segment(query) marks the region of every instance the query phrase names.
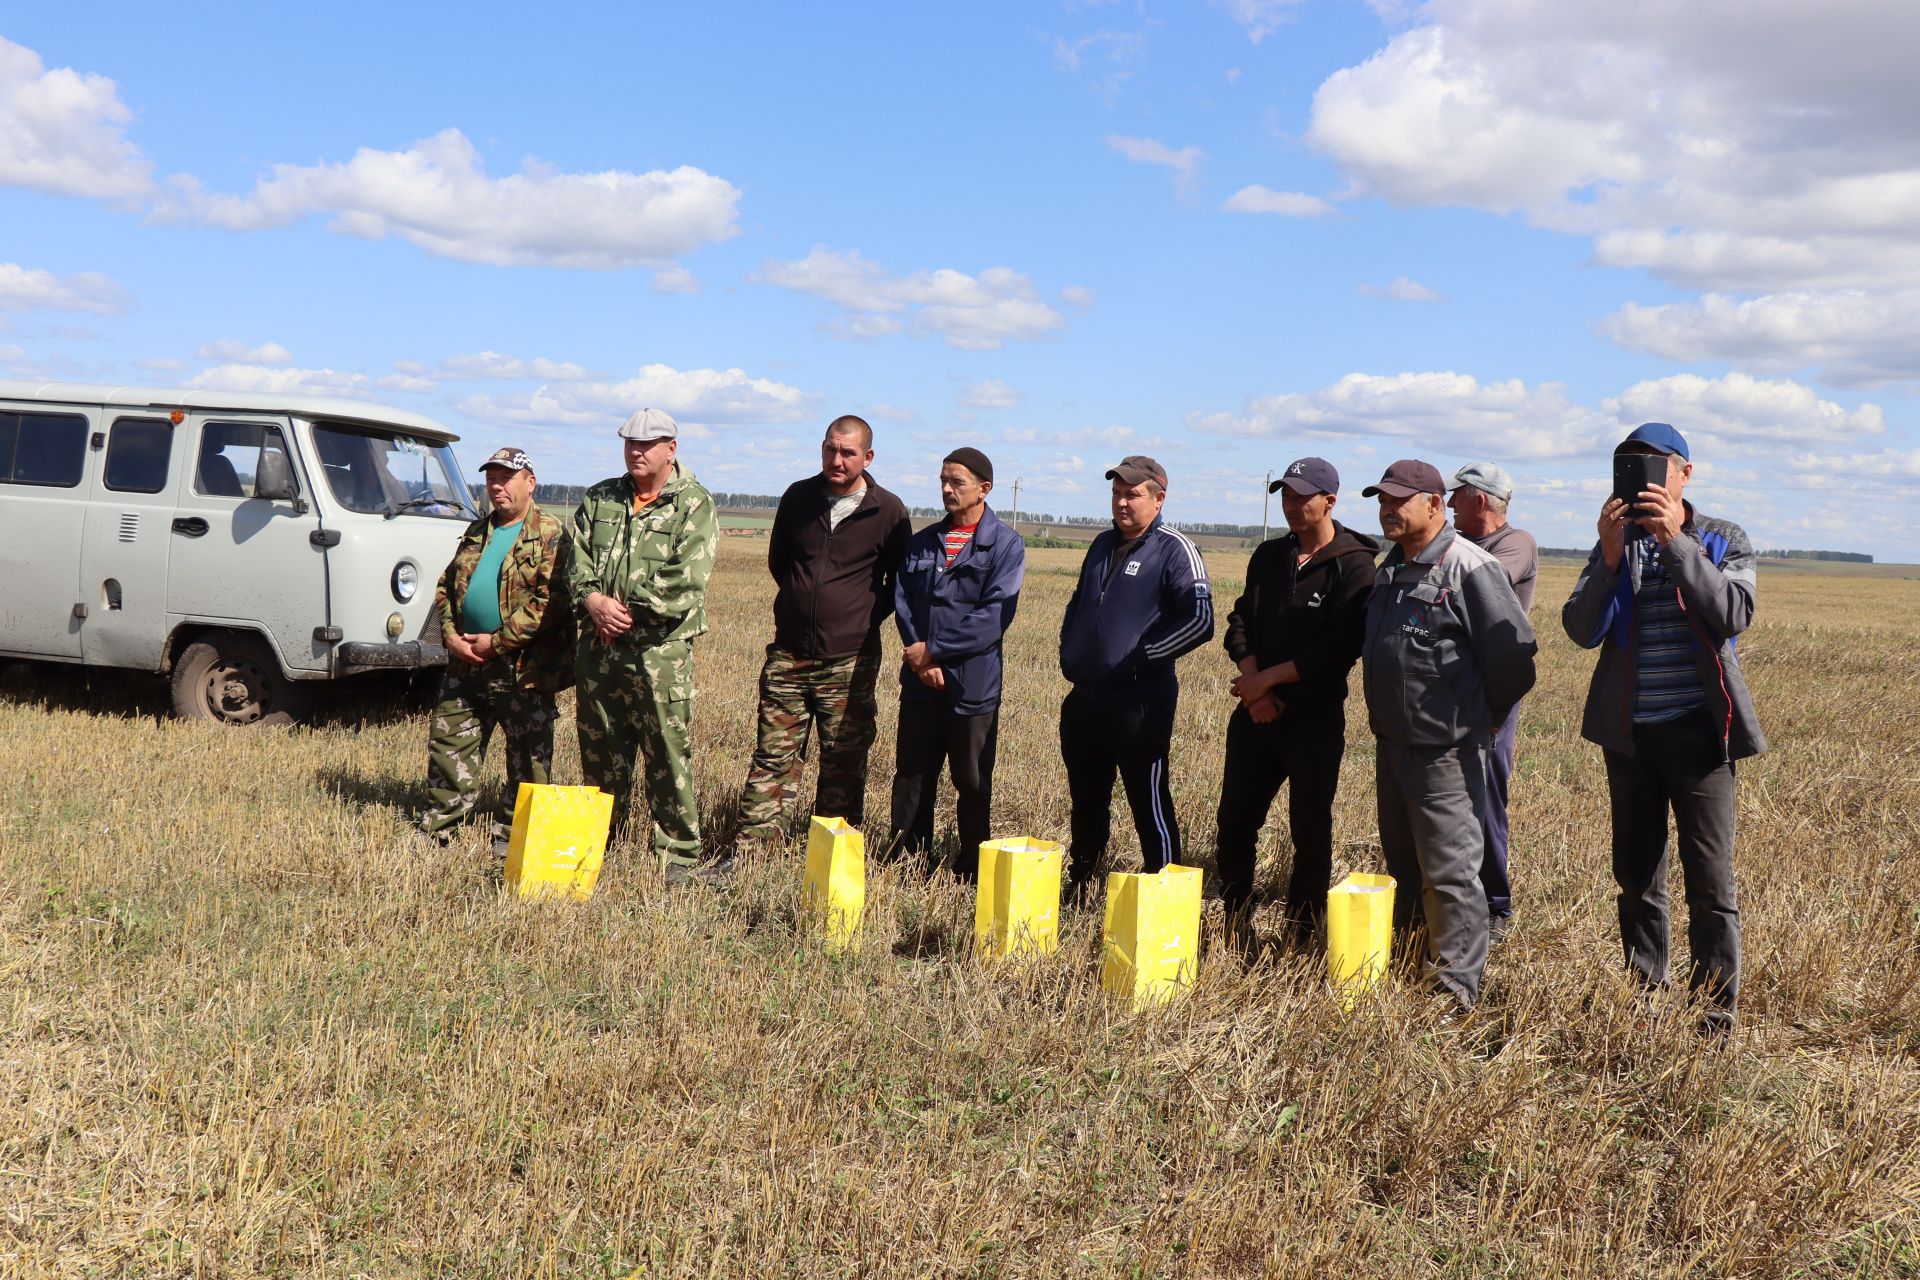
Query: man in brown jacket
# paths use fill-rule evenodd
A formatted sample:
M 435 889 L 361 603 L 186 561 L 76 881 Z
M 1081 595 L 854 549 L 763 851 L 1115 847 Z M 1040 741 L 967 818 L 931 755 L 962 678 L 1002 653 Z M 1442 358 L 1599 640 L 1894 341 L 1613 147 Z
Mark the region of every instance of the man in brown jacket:
M 518 784 L 550 781 L 556 692 L 572 683 L 573 624 L 560 564 L 566 526 L 532 502 L 536 476 L 526 451 L 508 446 L 483 463 L 490 514 L 470 524 L 438 585 L 436 608 L 450 658 L 431 720 L 428 783 L 433 802 L 419 823 L 428 838 L 442 844 L 477 805 L 480 765 L 495 725 L 505 729 L 507 782 L 503 810 L 493 826 L 496 847 L 504 842 Z
M 871 427 L 851 414 L 830 422 L 821 445 L 822 471 L 790 486 L 780 500 L 769 541 L 768 566 L 776 585 L 773 641 L 768 646 L 759 686 L 758 738 L 743 792 L 738 833 L 741 840 L 773 840 L 784 835 L 785 810 L 798 786 L 811 732 L 819 734 L 819 777 L 814 813 L 863 823 L 868 757 L 876 732 L 876 688 L 881 659 L 880 625 L 892 612 L 894 578 L 912 528 L 903 501 L 873 480 L 866 470 L 874 456 Z M 730 853 L 713 870 L 724 873 L 731 863 Z

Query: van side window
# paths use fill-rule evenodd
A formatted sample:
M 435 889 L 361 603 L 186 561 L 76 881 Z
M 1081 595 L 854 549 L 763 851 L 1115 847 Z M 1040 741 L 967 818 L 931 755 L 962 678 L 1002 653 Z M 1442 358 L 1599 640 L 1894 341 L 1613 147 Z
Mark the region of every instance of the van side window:
M 84 416 L 0 411 L 0 483 L 72 488 L 78 485 L 83 473 L 89 421 Z
M 244 499 L 252 497 L 261 454 L 270 450 L 286 456 L 287 450 L 283 435 L 279 428 L 267 424 L 239 422 L 210 422 L 203 427 L 195 471 L 194 491 L 202 495 Z
M 118 418 L 112 426 L 106 451 L 104 480 L 105 488 L 115 491 L 152 494 L 164 488 L 167 481 L 172 440 L 172 424 L 165 418 L 129 418 Z

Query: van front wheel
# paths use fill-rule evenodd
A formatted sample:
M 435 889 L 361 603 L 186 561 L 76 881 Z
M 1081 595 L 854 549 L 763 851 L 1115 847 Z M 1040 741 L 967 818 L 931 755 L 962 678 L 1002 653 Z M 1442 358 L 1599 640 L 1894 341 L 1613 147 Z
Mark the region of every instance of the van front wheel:
M 306 691 L 284 677 L 272 653 L 262 641 L 250 636 L 212 636 L 189 645 L 178 658 L 172 674 L 172 699 L 174 714 L 181 719 L 211 721 L 232 726 L 292 724 L 304 717 L 310 703 Z

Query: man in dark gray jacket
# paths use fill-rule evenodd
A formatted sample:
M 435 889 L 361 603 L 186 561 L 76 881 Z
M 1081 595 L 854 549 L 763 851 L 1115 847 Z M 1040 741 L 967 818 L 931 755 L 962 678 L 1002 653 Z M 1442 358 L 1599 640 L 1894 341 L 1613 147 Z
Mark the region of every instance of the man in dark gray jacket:
M 1717 1036 L 1730 1030 L 1738 1004 L 1740 927 L 1733 862 L 1736 821 L 1734 762 L 1763 752 L 1767 747 L 1740 669 L 1734 639 L 1752 622 L 1756 590 L 1755 557 L 1740 526 L 1698 513 L 1681 495 L 1693 472 L 1687 442 L 1669 423 L 1641 424 L 1615 451 L 1663 457 L 1666 480 L 1641 491 L 1633 504 L 1609 496 L 1598 521 L 1599 540 L 1562 611 L 1563 628 L 1575 643 L 1600 650 L 1583 716 L 1582 735 L 1603 748 L 1611 802 L 1613 870 L 1626 963 L 1650 988 L 1665 984 L 1668 972 L 1669 916 L 1667 885 L 1668 811 L 1673 815 L 1689 910 L 1690 987 L 1711 1002 L 1699 1029 Z
M 1429 975 L 1465 1010 L 1478 1002 L 1488 946 L 1489 914 L 1478 872 L 1484 855 L 1483 797 L 1494 732 L 1535 682 L 1535 638 L 1501 562 L 1448 527 L 1441 474 L 1426 461 L 1396 461 L 1362 496 L 1379 497 L 1382 532 L 1396 545 L 1376 572 L 1363 647 L 1363 683 L 1376 749 L 1377 804 L 1383 855 L 1396 883 L 1395 926 L 1411 927 L 1417 907 L 1426 924 Z

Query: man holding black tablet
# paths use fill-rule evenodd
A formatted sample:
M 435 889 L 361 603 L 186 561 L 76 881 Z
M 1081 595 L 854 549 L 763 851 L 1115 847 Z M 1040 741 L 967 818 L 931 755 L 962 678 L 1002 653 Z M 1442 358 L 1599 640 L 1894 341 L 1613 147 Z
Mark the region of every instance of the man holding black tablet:
M 1699 513 L 1682 495 L 1694 472 L 1686 440 L 1671 424 L 1646 422 L 1616 448 L 1616 488 L 1645 487 L 1607 498 L 1598 521 L 1599 540 L 1563 610 L 1563 628 L 1576 643 L 1600 650 L 1583 717 L 1582 735 L 1603 748 L 1611 803 L 1613 868 L 1626 964 L 1651 988 L 1666 984 L 1668 968 L 1667 830 L 1672 810 L 1689 911 L 1690 989 L 1708 997 L 1701 1032 L 1722 1037 L 1732 1027 L 1738 998 L 1740 927 L 1733 859 L 1736 825 L 1735 762 L 1767 749 L 1738 662 L 1735 639 L 1752 622 L 1756 590 L 1755 556 L 1740 526 Z

